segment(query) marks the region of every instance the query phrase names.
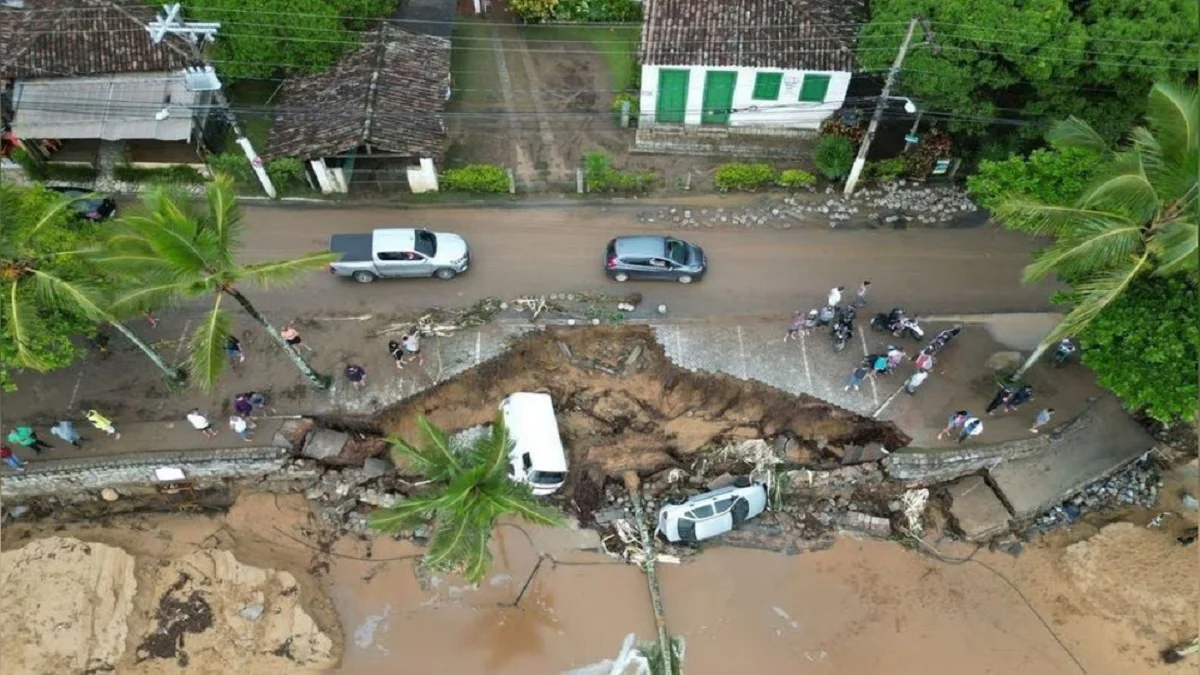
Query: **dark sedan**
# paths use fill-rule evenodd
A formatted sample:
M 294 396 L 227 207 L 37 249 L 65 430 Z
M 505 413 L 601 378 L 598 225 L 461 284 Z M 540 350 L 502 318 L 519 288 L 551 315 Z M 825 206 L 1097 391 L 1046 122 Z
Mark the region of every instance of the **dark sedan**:
M 78 218 L 95 222 L 101 222 L 113 218 L 116 214 L 117 206 L 114 200 L 79 188 L 64 186 L 46 186 L 46 189 L 62 194 L 72 200 L 71 207 L 75 212 Z
M 607 246 L 605 260 L 606 272 L 609 277 L 619 282 L 635 279 L 675 281 L 686 284 L 702 278 L 707 270 L 707 260 L 702 249 L 694 244 L 670 237 L 645 235 L 621 237 L 611 240 Z

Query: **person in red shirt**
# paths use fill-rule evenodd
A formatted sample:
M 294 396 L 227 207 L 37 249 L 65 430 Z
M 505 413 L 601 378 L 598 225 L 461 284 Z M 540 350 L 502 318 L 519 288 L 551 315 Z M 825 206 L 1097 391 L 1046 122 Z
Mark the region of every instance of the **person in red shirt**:
M 24 463 L 6 446 L 0 445 L 0 459 L 9 465 L 14 469 L 18 471 L 24 471 Z

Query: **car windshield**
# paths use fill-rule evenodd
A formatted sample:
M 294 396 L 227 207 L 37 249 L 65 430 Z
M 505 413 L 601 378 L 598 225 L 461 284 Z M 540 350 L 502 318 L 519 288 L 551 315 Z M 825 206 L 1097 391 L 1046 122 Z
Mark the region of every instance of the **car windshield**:
M 555 485 L 560 484 L 565 480 L 565 473 L 561 472 L 534 471 L 529 474 L 530 481 L 537 484 L 547 485 L 551 484 Z
M 703 505 L 692 509 L 691 516 L 698 519 L 708 518 L 714 515 L 714 511 L 712 505 Z
M 672 239 L 667 239 L 666 244 L 666 252 L 669 259 L 679 264 L 683 265 L 687 263 L 689 255 L 688 251 L 688 247 L 684 242 Z
M 437 249 L 437 242 L 434 234 L 425 230 L 417 230 L 415 237 L 415 247 L 417 251 L 428 257 L 435 256 Z

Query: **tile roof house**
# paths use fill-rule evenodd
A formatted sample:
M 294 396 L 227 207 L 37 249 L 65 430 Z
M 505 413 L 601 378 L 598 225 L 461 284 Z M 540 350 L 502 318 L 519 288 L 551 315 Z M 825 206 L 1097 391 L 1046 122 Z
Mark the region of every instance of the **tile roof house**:
M 385 24 L 369 38 L 364 45 L 339 60 L 326 74 L 291 78 L 282 85 L 276 99 L 276 111 L 264 158 L 292 157 L 329 164 L 342 164 L 348 170 L 354 163 L 324 161 L 334 158 L 360 160 L 383 157 L 441 164 L 446 140 L 443 115 L 450 88 L 450 39 L 417 34 Z M 313 165 L 319 179 L 326 167 Z
M 39 147 L 59 147 L 62 143 L 112 141 L 150 141 L 189 142 L 197 138 L 206 113 L 194 111 L 208 103 L 207 93 L 191 91 L 185 85 L 183 70 L 192 63 L 188 47 L 175 36 L 154 44 L 144 26 L 155 18 L 154 8 L 136 0 L 25 0 L 21 6 L 0 5 L 0 77 L 5 95 L 4 120 L 19 139 L 53 140 L 54 144 Z M 170 106 L 172 113 L 159 120 L 159 113 Z
M 647 4 L 640 50 L 642 67 L 639 126 L 670 125 L 726 127 L 752 127 L 813 130 L 842 105 L 855 63 L 856 15 L 864 8 L 861 2 L 841 0 L 727 0 L 699 3 L 688 0 L 655 0 Z

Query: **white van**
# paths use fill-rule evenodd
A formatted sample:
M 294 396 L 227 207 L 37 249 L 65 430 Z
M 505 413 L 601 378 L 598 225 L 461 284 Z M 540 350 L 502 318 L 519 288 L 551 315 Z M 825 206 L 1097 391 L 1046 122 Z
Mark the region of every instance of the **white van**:
M 509 478 L 529 484 L 534 495 L 548 495 L 557 490 L 565 481 L 567 466 L 566 454 L 561 441 L 550 394 L 521 392 L 510 395 L 500 405 L 503 420 L 513 441 L 513 448 L 510 454 Z

